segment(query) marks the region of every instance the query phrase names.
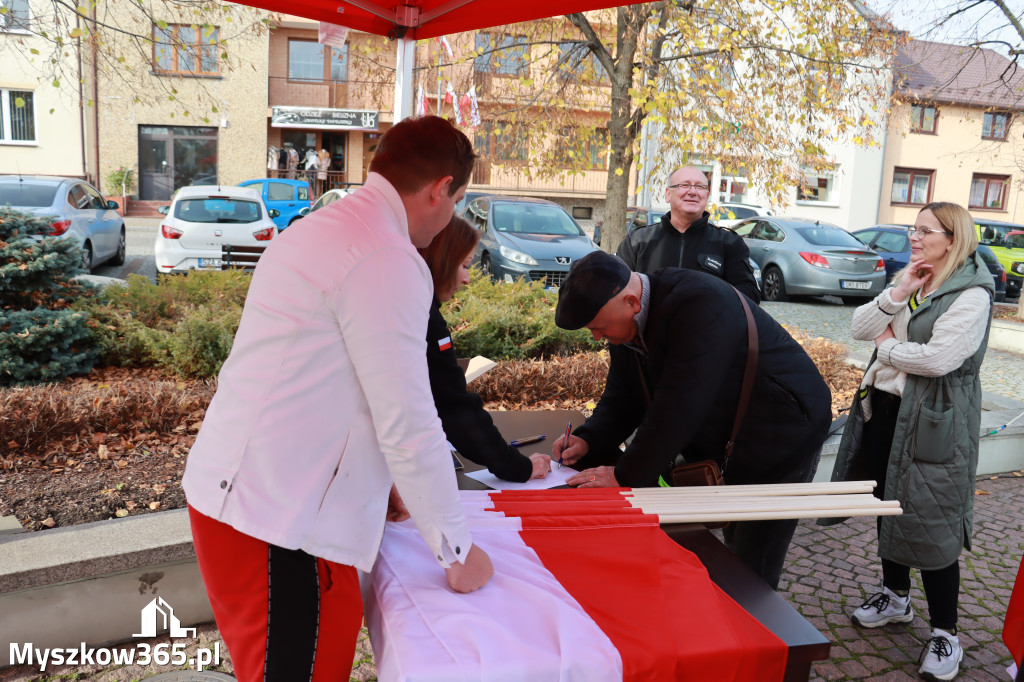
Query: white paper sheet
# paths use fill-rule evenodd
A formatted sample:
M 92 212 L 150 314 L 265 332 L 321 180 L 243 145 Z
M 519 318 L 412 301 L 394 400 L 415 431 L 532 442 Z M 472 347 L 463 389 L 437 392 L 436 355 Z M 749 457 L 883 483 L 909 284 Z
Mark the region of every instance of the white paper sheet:
M 543 490 L 566 484 L 567 479 L 578 472 L 574 469 L 566 465 L 559 466 L 552 463 L 552 469 L 545 478 L 530 480 L 524 483 L 513 482 L 500 479 L 485 469 L 467 473 L 466 475 L 496 490 Z

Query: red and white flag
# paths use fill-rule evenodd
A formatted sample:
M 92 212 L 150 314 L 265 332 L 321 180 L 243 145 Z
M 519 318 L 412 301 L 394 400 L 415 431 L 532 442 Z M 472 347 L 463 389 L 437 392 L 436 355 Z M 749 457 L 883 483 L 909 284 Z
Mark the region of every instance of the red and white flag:
M 479 112 L 479 107 L 474 85 L 467 94 L 471 103 L 471 110 L 468 118 L 470 126 L 475 127 L 479 126 L 481 123 L 481 118 Z
M 454 59 L 454 54 L 451 46 L 445 35 L 437 38 L 447 55 L 449 60 Z
M 451 338 L 452 337 L 448 336 L 444 338 L 439 340 L 438 339 L 439 350 L 444 351 L 452 348 L 452 343 Z
M 456 124 L 460 126 L 463 125 L 463 118 L 458 103 L 456 102 L 457 96 L 452 84 L 449 80 L 445 96 L 445 102 L 448 103 L 453 104 L 453 107 Z
M 429 112 L 429 103 L 423 89 L 422 84 L 418 86 L 417 100 L 418 108 L 418 116 L 426 116 Z
M 462 119 L 468 122 L 472 107 L 472 103 L 468 92 L 461 97 L 457 108 L 460 110 L 460 114 Z
M 617 489 L 588 491 L 488 492 L 463 491 L 463 505 L 476 543 L 489 553 L 496 571 L 487 587 L 465 596 L 448 590 L 444 575 L 411 521 L 387 525 L 381 551 L 365 593 L 367 623 L 381 682 L 549 680 L 607 682 L 687 679 L 697 682 L 782 681 L 786 665 L 787 646 L 711 582 L 700 560 L 671 540 L 659 527 L 657 519 L 629 506 Z
M 1013 657 L 1016 664 L 1021 666 L 1024 655 L 1024 561 L 1023 559 L 1017 575 L 1005 617 L 1002 638 Z
M 327 22 L 319 22 L 318 43 L 326 45 L 336 47 L 340 49 L 345 47 L 349 31 L 348 27 L 326 23 Z

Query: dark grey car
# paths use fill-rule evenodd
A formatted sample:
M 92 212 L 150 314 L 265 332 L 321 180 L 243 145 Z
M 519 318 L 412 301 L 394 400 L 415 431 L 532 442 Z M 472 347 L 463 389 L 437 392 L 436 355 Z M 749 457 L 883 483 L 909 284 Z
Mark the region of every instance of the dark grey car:
M 478 198 L 469 203 L 462 216 L 482 233 L 474 261 L 495 280 L 511 282 L 515 280 L 540 281 L 553 288 L 561 285 L 572 263 L 597 248 L 571 216 L 558 204 L 540 199 L 490 195 Z

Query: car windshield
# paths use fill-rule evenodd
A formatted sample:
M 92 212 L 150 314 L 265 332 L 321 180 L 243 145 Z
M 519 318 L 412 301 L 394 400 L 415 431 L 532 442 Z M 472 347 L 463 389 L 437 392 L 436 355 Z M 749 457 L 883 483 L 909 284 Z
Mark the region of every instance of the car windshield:
M 1024 247 L 1024 242 L 1019 235 L 1024 234 L 1021 230 L 1022 226 L 1013 224 L 1002 225 L 988 224 L 978 224 L 980 243 L 989 246 L 1009 248 L 1020 248 Z
M 535 204 L 504 204 L 498 203 L 493 206 L 493 225 L 498 232 L 546 235 L 581 236 L 583 232 L 566 212 L 558 206 Z
M 864 244 L 846 231 L 836 227 L 829 227 L 820 225 L 815 227 L 801 227 L 797 228 L 797 232 L 807 241 L 812 244 L 819 246 L 836 247 L 851 247 L 861 249 L 865 248 Z
M 258 203 L 251 201 L 234 199 L 226 197 L 205 197 L 207 198 L 186 199 L 176 203 L 174 213 L 175 218 L 194 223 L 252 223 L 260 220 L 260 207 Z
M 53 203 L 58 185 L 49 183 L 44 184 L 24 181 L 16 182 L 0 183 L 0 206 L 10 205 L 16 207 L 50 207 Z

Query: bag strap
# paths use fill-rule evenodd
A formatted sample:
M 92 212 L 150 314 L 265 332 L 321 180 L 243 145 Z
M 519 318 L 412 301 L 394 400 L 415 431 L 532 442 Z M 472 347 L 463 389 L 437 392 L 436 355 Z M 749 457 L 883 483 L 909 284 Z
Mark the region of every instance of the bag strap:
M 725 447 L 722 469 L 724 473 L 734 448 L 736 438 L 743 420 L 752 390 L 758 362 L 759 346 L 756 325 L 750 308 L 743 294 L 733 287 L 734 291 L 739 299 L 744 311 L 746 320 L 748 343 L 747 357 L 740 395 L 737 405 L 737 409 L 730 438 Z

